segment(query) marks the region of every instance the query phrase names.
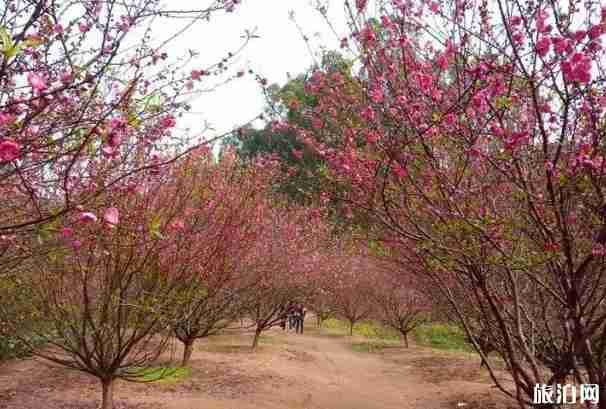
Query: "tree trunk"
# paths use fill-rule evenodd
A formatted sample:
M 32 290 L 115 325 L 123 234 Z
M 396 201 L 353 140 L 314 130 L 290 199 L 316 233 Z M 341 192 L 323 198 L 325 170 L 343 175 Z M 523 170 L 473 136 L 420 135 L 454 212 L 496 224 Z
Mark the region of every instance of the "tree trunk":
M 261 334 L 261 330 L 257 329 L 254 336 L 252 347 L 253 350 L 257 350 L 256 349 L 258 345 L 259 339 Z
M 190 341 L 184 342 L 184 349 L 182 362 L 181 366 L 184 367 L 188 366 L 190 360 L 193 352 L 194 341 L 192 340 Z
M 354 323 L 350 321 L 350 328 L 349 335 L 352 336 L 353 336 L 353 331 Z
M 102 402 L 101 409 L 113 409 L 113 378 L 108 380 L 102 380 Z
M 322 319 L 320 315 L 317 315 L 317 327 L 320 328 L 321 328 L 322 324 Z
M 408 336 L 407 338 L 407 333 L 403 333 L 402 336 L 403 342 L 404 340 L 405 348 L 407 348 L 409 347 Z

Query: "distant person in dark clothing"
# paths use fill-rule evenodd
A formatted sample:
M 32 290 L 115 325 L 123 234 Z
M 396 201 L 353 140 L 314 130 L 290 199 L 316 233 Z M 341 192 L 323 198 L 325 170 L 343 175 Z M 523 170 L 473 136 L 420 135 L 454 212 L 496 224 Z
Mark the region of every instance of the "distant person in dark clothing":
M 298 333 L 303 334 L 304 320 L 306 312 L 306 311 L 302 304 L 299 303 L 296 307 L 295 310 L 295 318 L 296 316 L 295 327 L 296 333 Z
M 289 330 L 292 330 L 294 327 L 295 329 L 295 311 L 296 307 L 294 304 L 290 304 L 288 310 L 287 314 L 288 318 Z
M 286 306 L 282 308 L 279 316 L 280 320 L 280 326 L 285 332 L 288 316 L 288 306 Z

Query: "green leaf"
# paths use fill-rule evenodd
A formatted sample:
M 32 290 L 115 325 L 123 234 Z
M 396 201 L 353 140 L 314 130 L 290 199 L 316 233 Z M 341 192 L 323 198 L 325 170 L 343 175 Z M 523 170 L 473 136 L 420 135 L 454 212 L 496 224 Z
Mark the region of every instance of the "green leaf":
M 22 46 L 23 45 L 19 44 L 16 46 L 14 46 L 7 49 L 4 49 L 3 52 L 8 60 L 10 60 L 19 54 L 22 50 Z
M 138 128 L 141 124 L 142 121 L 141 120 L 137 114 L 130 112 L 128 116 L 128 121 L 129 125 L 135 128 Z
M 0 41 L 2 42 L 3 50 L 5 50 L 8 48 L 12 48 L 13 46 L 13 42 L 12 38 L 4 26 L 0 26 Z
M 508 108 L 511 107 L 512 103 L 512 99 L 510 97 L 504 96 L 502 96 L 497 98 L 496 103 L 498 109 Z
M 162 106 L 162 100 L 161 96 L 157 93 L 155 93 L 145 97 L 141 100 L 142 106 L 142 107 L 141 111 L 145 112 L 148 111 L 152 111 L 156 110 Z
M 161 220 L 159 215 L 155 215 L 150 222 L 149 229 L 150 233 L 152 237 L 158 239 L 162 239 L 163 237 L 160 231 L 161 224 Z
M 16 56 L 23 48 L 21 44 L 15 44 L 11 36 L 8 32 L 5 27 L 0 27 L 0 40 L 2 43 L 2 51 L 6 58 L 9 60 Z
M 58 231 L 59 223 L 59 219 L 56 219 L 48 223 L 42 224 L 39 228 L 37 240 L 41 244 L 51 238 L 52 234 Z

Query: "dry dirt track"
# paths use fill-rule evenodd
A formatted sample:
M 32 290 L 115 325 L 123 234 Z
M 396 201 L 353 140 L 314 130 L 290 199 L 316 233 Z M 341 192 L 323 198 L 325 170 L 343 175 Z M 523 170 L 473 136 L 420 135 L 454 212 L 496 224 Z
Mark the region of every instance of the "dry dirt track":
M 117 383 L 115 393 L 116 409 L 389 409 L 505 409 L 514 406 L 492 388 L 486 372 L 479 372 L 479 359 L 469 355 L 443 352 L 412 346 L 407 350 L 396 344 L 379 352 L 365 352 L 351 346 L 364 340 L 326 334 L 310 329 L 306 335 L 285 334 L 280 330 L 272 330 L 261 342 L 261 348 L 255 353 L 248 352 L 250 337 L 246 334 L 219 337 L 209 342 L 201 342 L 193 356 L 191 377 L 178 383 L 147 384 Z M 11 362 L 0 367 L 0 409 L 93 409 L 97 407 L 98 387 L 94 380 L 81 374 L 27 360 Z

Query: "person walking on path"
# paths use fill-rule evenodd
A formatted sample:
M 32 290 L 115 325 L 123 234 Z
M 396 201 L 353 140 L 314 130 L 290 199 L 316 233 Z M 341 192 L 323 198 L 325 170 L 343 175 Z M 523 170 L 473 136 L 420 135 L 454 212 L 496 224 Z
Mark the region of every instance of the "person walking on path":
M 295 329 L 296 327 L 296 305 L 294 302 L 289 304 L 288 315 L 289 330 Z
M 304 320 L 306 312 L 306 311 L 302 304 L 300 302 L 296 307 L 295 311 L 296 317 L 295 327 L 296 333 L 303 334 L 304 324 Z
M 281 307 L 281 311 L 279 316 L 280 320 L 280 327 L 284 330 L 282 331 L 286 331 L 286 327 L 288 318 L 288 305 Z

